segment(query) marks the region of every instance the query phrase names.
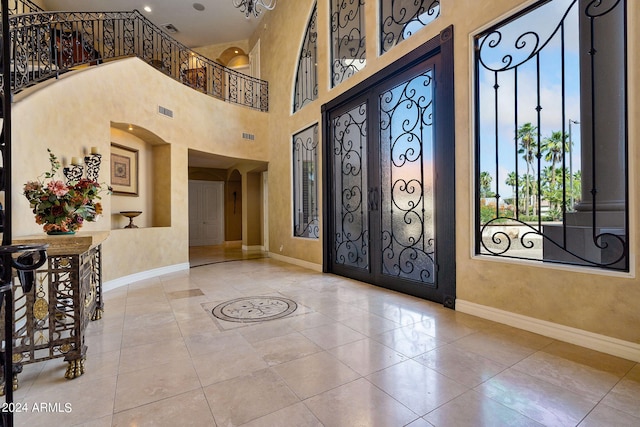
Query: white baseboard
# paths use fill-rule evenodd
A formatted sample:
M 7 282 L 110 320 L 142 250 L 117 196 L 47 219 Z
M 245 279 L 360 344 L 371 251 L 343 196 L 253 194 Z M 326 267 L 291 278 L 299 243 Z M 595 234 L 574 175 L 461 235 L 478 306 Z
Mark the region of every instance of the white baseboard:
M 256 246 L 250 246 L 242 245 L 242 251 L 245 252 L 251 252 L 249 253 L 256 252 L 260 252 L 264 251 L 264 247 L 262 246 L 254 245 Z
M 189 263 L 183 263 L 154 269 L 128 275 L 103 283 L 103 292 L 115 289 L 122 286 L 125 286 L 137 281 L 153 278 L 159 276 L 189 269 Z
M 458 311 L 501 323 L 559 340 L 630 360 L 640 363 L 640 344 L 622 340 L 615 338 L 530 317 L 459 299 L 456 299 L 455 308 Z
M 285 256 L 271 252 L 268 253 L 270 258 L 292 264 L 318 272 L 322 272 L 322 265 L 298 259 Z

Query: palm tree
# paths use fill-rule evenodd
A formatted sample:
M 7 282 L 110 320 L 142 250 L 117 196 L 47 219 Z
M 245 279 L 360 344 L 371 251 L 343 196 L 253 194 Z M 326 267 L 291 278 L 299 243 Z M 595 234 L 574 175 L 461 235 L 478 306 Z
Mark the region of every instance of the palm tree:
M 525 215 L 529 215 L 530 187 L 530 176 L 531 169 L 534 159 L 534 151 L 536 139 L 536 135 L 537 127 L 533 126 L 529 121 L 518 128 L 516 135 L 516 141 L 520 141 L 520 147 L 517 152 L 524 155 L 523 157 L 525 161 L 527 169 L 525 177 Z
M 562 205 L 563 197 L 563 187 L 557 187 L 554 183 L 562 179 L 562 173 L 563 169 L 555 169 L 551 166 L 546 166 L 542 172 L 541 176 L 542 186 L 541 190 L 543 196 L 549 203 L 549 210 L 548 215 L 554 220 L 561 219 L 563 211 L 558 207 Z
M 536 181 L 533 176 L 529 175 L 524 175 L 519 182 L 521 186 L 521 192 L 526 195 L 527 195 L 524 199 L 523 205 L 524 203 L 528 210 L 529 202 L 531 202 L 531 198 L 535 198 L 538 192 Z M 529 216 L 527 212 L 529 211 L 525 209 L 525 216 Z
M 515 172 L 509 172 L 507 179 L 505 180 L 505 184 L 511 186 L 512 190 L 512 198 L 513 202 L 514 206 L 517 202 L 516 192 L 518 181 L 518 177 L 517 177 Z
M 561 162 L 564 154 L 570 150 L 567 139 L 567 135 L 563 135 L 562 131 L 553 131 L 551 136 L 544 139 L 541 146 L 541 150 L 545 155 L 545 160 L 551 163 L 549 176 L 550 180 L 550 190 L 555 192 L 556 182 L 556 175 L 555 170 L 556 164 Z
M 483 171 L 480 175 L 480 192 L 481 198 L 486 198 L 493 197 L 495 194 L 491 191 L 491 187 L 492 177 L 489 172 Z

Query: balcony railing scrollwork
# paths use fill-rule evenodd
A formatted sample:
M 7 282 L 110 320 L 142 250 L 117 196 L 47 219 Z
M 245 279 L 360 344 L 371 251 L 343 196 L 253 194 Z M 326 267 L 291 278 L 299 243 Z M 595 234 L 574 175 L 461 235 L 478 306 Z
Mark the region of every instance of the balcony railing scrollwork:
M 174 79 L 204 93 L 227 102 L 239 104 L 263 111 L 268 111 L 268 82 L 246 75 L 225 67 L 199 54 L 180 43 L 147 19 L 139 11 L 125 12 L 39 12 L 12 14 L 10 18 L 11 62 L 11 92 L 16 93 L 45 80 L 58 77 L 62 73 L 83 65 L 95 65 L 105 61 L 134 56 L 138 57 Z

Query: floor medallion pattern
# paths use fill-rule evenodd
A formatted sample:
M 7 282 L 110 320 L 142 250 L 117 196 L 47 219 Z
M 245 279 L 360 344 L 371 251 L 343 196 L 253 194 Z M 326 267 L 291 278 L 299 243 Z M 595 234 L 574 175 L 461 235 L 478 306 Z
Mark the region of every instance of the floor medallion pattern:
M 222 303 L 213 308 L 212 313 L 216 318 L 227 321 L 244 323 L 253 322 L 260 322 L 282 318 L 294 312 L 297 308 L 297 303 L 287 298 L 268 296 L 260 296 L 258 297 L 246 297 L 236 299 Z

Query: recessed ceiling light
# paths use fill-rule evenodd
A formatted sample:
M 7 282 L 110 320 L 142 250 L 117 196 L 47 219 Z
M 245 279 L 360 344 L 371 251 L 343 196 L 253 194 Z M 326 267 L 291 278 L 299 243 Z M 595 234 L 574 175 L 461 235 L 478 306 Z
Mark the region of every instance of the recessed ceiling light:
M 193 8 L 198 11 L 203 11 L 205 8 L 205 6 L 199 3 L 193 3 Z
M 152 11 L 151 7 L 149 6 L 144 6 L 144 10 L 149 13 L 150 12 Z

